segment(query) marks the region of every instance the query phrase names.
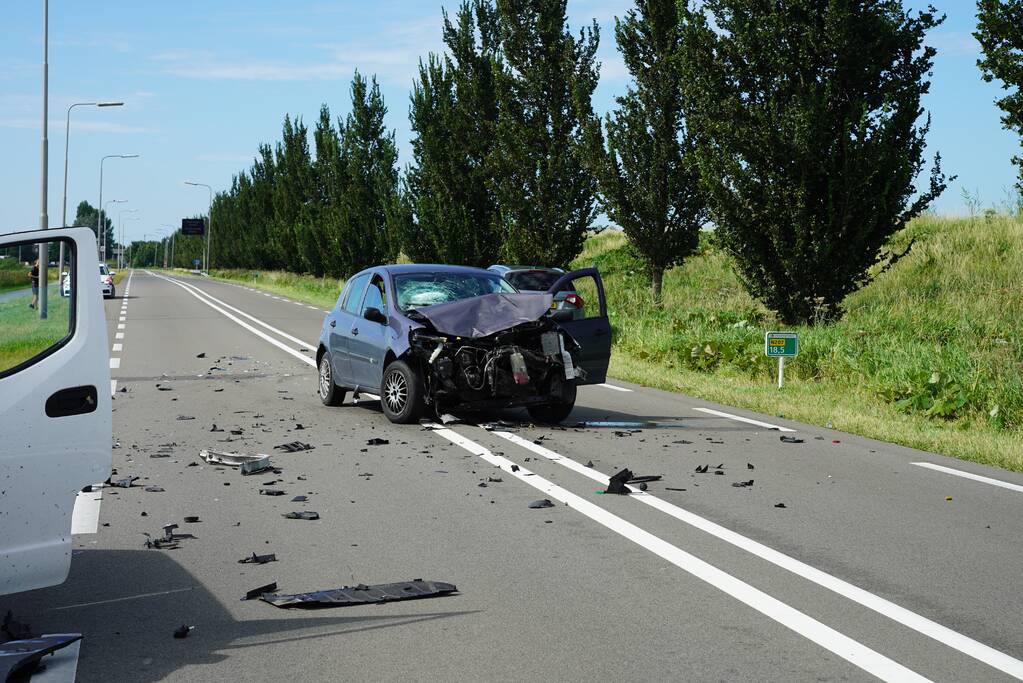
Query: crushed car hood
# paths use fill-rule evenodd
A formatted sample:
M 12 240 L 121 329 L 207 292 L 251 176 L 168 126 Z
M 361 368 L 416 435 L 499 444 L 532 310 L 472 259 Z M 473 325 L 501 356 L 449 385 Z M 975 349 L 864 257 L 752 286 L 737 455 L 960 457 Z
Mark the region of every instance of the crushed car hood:
M 438 333 L 467 338 L 481 338 L 526 323 L 538 320 L 546 314 L 550 308 L 553 298 L 551 294 L 495 293 L 416 309 L 416 313 L 429 321 Z

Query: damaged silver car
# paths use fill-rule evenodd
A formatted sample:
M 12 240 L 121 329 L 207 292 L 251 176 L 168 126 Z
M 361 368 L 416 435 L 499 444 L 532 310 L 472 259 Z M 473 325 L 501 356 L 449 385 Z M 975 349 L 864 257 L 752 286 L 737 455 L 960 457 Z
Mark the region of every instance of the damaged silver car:
M 379 394 L 385 415 L 394 423 L 413 423 L 425 414 L 525 407 L 535 420 L 552 424 L 564 420 L 573 410 L 578 385 L 604 383 L 610 358 L 611 335 L 602 280 L 596 269 L 588 268 L 564 274 L 544 294 L 522 294 L 494 272 L 468 267 L 428 265 L 392 265 L 366 269 L 348 280 L 333 310 L 326 316 L 318 345 L 319 395 L 324 405 L 341 405 L 348 391 Z M 589 299 L 582 315 L 567 315 L 552 305 L 557 292 L 572 291 L 576 297 Z

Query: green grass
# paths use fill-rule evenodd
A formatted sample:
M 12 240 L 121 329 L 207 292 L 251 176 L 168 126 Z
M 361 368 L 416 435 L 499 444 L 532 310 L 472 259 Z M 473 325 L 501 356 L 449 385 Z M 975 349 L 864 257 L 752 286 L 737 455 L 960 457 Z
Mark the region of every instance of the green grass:
M 714 247 L 711 234 L 705 234 L 698 254 L 665 275 L 662 307 L 653 305 L 643 267 L 620 232 L 607 231 L 589 238 L 573 267 L 597 265 L 603 274 L 614 332 L 611 375 L 621 379 L 817 425 L 1023 472 L 1023 286 L 1023 222 L 990 215 L 971 219 L 921 217 L 891 240 L 896 249 L 916 240 L 911 253 L 867 287 L 848 298 L 844 319 L 824 326 L 787 328 L 742 289 L 725 254 Z M 329 308 L 335 303 L 341 282 L 278 272 L 214 271 L 214 276 Z M 763 333 L 770 329 L 793 329 L 800 334 L 800 356 L 786 364 L 786 387 L 776 389 L 776 362 L 763 356 Z
M 6 370 L 40 353 L 67 335 L 69 327 L 69 317 L 68 299 L 57 296 L 48 297 L 48 319 L 39 321 L 37 311 L 29 308 L 30 295 L 0 302 L 0 370 Z
M 1023 291 L 1018 284 L 1023 267 L 1023 223 L 1003 217 L 989 216 L 975 219 L 920 218 L 893 239 L 894 248 L 917 240 L 910 254 L 866 288 L 848 298 L 845 318 L 830 325 L 788 328 L 742 290 L 727 259 L 707 235 L 699 254 L 665 275 L 663 307 L 654 307 L 640 261 L 632 254 L 622 234 L 606 232 L 590 239 L 574 266 L 598 264 L 604 277 L 615 335 L 611 374 L 619 378 L 819 425 L 833 424 L 836 429 L 1023 472 Z M 775 388 L 776 362 L 763 356 L 763 333 L 770 329 L 793 329 L 800 334 L 800 356 L 786 364 L 786 388 Z
M 22 289 L 26 289 L 31 286 L 31 282 L 28 276 L 31 266 L 26 266 L 15 259 L 11 258 L 0 259 L 0 293 L 7 291 Z M 56 281 L 57 277 L 55 267 L 48 269 L 48 280 L 52 282 Z

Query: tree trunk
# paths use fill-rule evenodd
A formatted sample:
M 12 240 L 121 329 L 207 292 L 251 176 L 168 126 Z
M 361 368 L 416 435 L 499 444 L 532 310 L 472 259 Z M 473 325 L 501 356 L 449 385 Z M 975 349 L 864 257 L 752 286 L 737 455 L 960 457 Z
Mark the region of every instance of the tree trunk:
M 663 266 L 651 266 L 651 290 L 654 302 L 656 305 L 660 305 L 662 293 L 662 286 L 664 270 Z

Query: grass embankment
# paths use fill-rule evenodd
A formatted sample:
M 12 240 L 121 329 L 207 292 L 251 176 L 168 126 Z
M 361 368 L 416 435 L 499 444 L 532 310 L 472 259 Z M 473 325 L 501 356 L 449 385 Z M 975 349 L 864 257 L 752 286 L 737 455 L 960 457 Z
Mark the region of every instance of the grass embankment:
M 48 297 L 48 319 L 39 320 L 37 311 L 28 307 L 32 296 L 24 296 L 0 302 L 0 371 L 8 369 L 40 353 L 67 335 L 69 328 L 69 318 L 68 299 L 57 296 Z
M 28 274 L 31 270 L 31 266 L 26 266 L 15 259 L 10 258 L 0 259 L 0 293 L 7 291 L 30 288 L 31 284 Z M 48 268 L 48 281 L 52 282 L 56 282 L 57 278 L 56 268 Z
M 947 219 L 923 217 L 892 239 L 896 249 L 916 240 L 911 253 L 846 302 L 847 315 L 833 324 L 790 328 L 743 291 L 725 254 L 714 247 L 708 234 L 700 253 L 665 275 L 662 307 L 653 306 L 643 268 L 621 233 L 608 231 L 589 239 L 573 266 L 598 265 L 605 282 L 615 337 L 610 374 L 617 378 L 813 424 L 1023 472 L 1023 288 L 1018 284 L 1023 268 L 1023 223 L 1005 218 Z M 330 308 L 335 302 L 340 282 L 290 274 L 214 270 L 215 276 Z M 786 363 L 786 387 L 776 389 L 776 362 L 763 356 L 763 333 L 770 329 L 792 329 L 800 334 L 800 356 Z

